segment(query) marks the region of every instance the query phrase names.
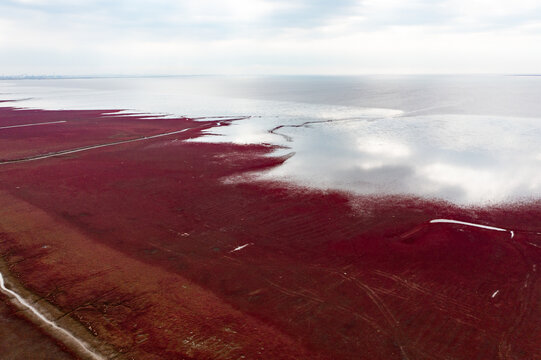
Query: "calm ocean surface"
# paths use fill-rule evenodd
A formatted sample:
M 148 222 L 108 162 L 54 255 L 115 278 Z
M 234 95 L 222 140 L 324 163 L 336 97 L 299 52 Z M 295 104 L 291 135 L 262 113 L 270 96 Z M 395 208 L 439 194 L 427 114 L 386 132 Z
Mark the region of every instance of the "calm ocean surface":
M 216 129 L 203 141 L 230 141 L 238 143 L 271 143 L 288 147 L 278 153 L 295 153 L 284 165 L 258 176 L 265 178 L 293 181 L 298 184 L 325 189 L 340 189 L 362 194 L 404 194 L 443 199 L 465 205 L 484 205 L 541 198 L 541 77 L 529 76 L 375 76 L 341 77 L 276 76 L 270 77 L 204 77 L 63 79 L 53 80 L 0 80 L 0 99 L 25 100 L 1 105 L 51 109 L 126 109 L 144 113 L 195 116 L 251 116 L 251 118 L 235 122 L 233 126 Z

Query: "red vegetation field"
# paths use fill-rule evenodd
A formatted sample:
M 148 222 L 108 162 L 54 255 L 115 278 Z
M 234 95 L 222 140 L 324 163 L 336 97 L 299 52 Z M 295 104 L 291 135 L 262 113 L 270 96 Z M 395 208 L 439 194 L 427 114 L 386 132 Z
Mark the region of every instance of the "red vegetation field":
M 538 278 L 541 253 L 541 203 L 520 204 L 504 208 L 466 209 L 443 203 L 408 197 L 363 197 L 250 179 L 250 173 L 279 165 L 288 159 L 272 156 L 272 146 L 187 142 L 218 123 L 185 119 L 154 119 L 108 115 L 98 111 L 47 111 L 0 108 L 0 127 L 34 123 L 67 121 L 62 123 L 0 129 L 0 252 L 11 273 L 28 289 L 85 327 L 97 343 L 107 344 L 110 357 L 144 359 L 541 359 L 541 285 Z M 457 224 L 428 222 L 441 217 L 513 230 L 499 231 Z M 33 160 L 36 156 L 70 149 L 85 150 Z M 148 136 L 185 130 L 171 135 L 152 138 Z M 84 149 L 101 143 L 111 146 Z

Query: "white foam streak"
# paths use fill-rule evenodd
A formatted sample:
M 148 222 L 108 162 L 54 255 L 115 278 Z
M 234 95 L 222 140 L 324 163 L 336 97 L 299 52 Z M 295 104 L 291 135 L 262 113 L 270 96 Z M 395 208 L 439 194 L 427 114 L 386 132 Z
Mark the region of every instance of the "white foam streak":
M 448 219 L 435 219 L 430 221 L 431 224 L 438 223 L 446 223 L 457 224 L 467 226 L 475 227 L 489 230 L 503 232 L 509 232 L 510 234 L 510 238 L 513 239 L 516 233 L 512 230 L 485 225 L 473 223 L 454 220 Z
M 462 225 L 476 227 L 491 230 L 504 232 L 509 231 L 509 230 L 501 228 L 484 225 L 467 222 L 460 221 L 447 219 L 435 219 L 430 221 L 430 223 L 447 223 L 458 224 Z
M 0 289 L 5 293 L 15 298 L 23 307 L 27 309 L 31 312 L 42 322 L 68 338 L 93 359 L 101 360 L 105 358 L 103 358 L 97 354 L 92 351 L 87 345 L 76 337 L 70 332 L 60 327 L 54 322 L 48 319 L 29 303 L 17 293 L 5 287 L 4 278 L 0 272 Z
M 229 252 L 235 252 L 243 249 L 250 245 L 254 245 L 252 243 L 249 243 L 245 244 L 236 248 Z

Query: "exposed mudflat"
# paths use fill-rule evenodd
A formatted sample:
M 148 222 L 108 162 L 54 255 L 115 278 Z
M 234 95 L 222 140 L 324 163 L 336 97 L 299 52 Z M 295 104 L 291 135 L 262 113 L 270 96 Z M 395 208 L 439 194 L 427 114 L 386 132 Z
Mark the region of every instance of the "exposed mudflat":
M 541 204 L 534 202 L 495 208 L 466 208 L 420 198 L 389 196 L 355 196 L 340 192 L 322 191 L 280 183 L 251 180 L 250 173 L 279 166 L 288 158 L 272 156 L 273 146 L 199 143 L 183 141 L 201 136 L 201 131 L 230 123 L 184 119 L 151 119 L 110 115 L 97 111 L 48 111 L 0 109 L 0 136 L 0 253 L 11 274 L 26 288 L 82 327 L 67 322 L 63 325 L 106 357 L 149 359 L 300 359 L 541 359 L 541 285 L 538 278 L 541 261 Z M 35 126 L 12 126 L 55 121 L 66 122 Z

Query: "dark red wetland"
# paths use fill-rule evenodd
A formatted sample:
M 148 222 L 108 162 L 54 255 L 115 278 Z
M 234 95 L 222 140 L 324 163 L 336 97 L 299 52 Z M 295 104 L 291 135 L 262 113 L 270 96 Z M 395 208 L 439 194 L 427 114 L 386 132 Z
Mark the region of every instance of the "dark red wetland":
M 541 220 L 540 201 L 488 208 L 467 208 L 419 198 L 389 196 L 371 197 L 311 189 L 286 183 L 256 181 L 251 174 L 282 165 L 288 159 L 273 155 L 273 146 L 196 143 L 204 130 L 230 124 L 226 121 L 156 118 L 120 115 L 104 111 L 47 111 L 0 108 L 0 251 L 3 263 L 1 271 L 10 289 L 33 299 L 32 304 L 89 347 L 86 352 L 54 337 L 56 331 L 28 323 L 19 303 L 4 291 L 0 327 L 13 335 L 13 342 L 0 341 L 1 351 L 10 358 L 46 359 L 67 357 L 133 359 L 480 359 L 541 359 Z M 17 333 L 26 334 L 26 341 L 18 340 Z

